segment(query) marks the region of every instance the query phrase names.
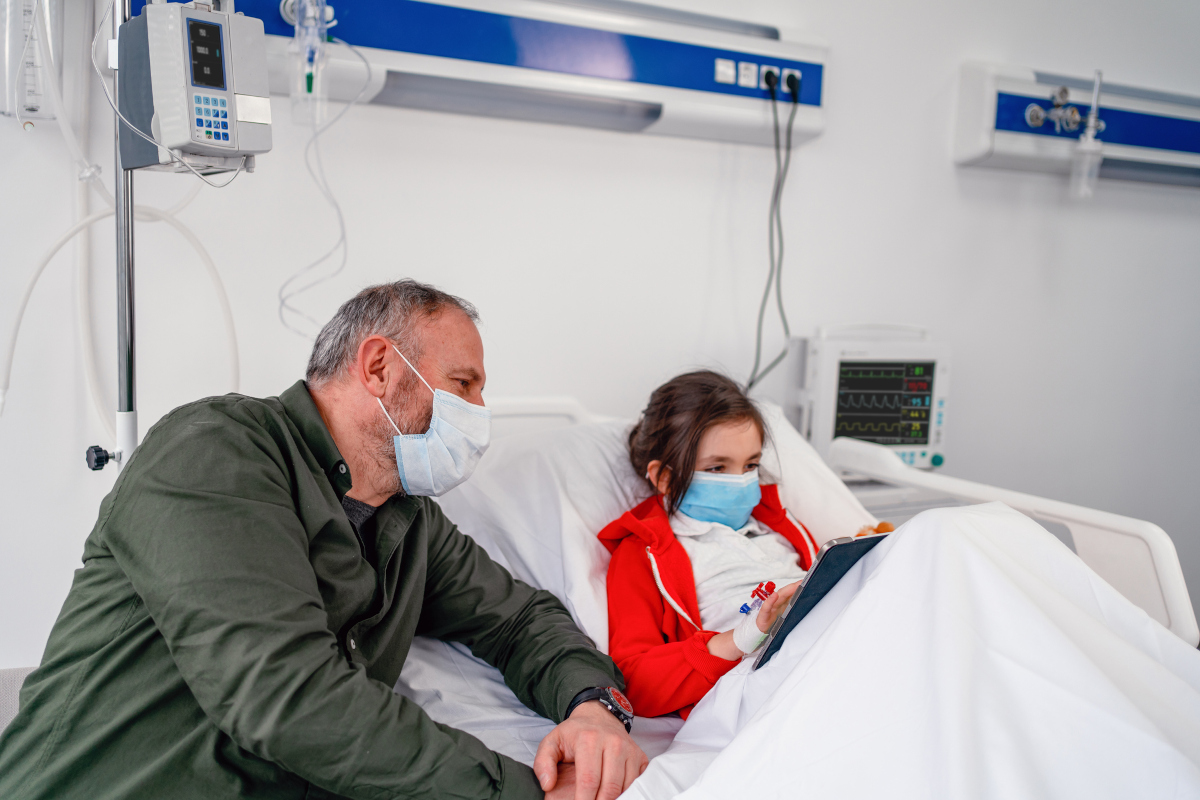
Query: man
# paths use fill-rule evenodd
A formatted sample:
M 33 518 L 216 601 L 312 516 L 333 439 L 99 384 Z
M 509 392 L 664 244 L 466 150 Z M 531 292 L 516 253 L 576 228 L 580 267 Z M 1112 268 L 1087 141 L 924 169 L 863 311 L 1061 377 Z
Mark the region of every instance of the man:
M 1 798 L 401 798 L 433 797 L 478 798 L 614 798 L 645 768 L 646 758 L 629 737 L 616 709 L 623 680 L 610 660 L 595 650 L 554 596 L 519 583 L 449 522 L 430 498 L 464 479 L 487 442 L 483 354 L 473 306 L 426 285 L 404 281 L 368 288 L 343 306 L 317 338 L 305 378 L 277 398 L 218 397 L 179 407 L 151 429 L 107 496 L 40 666 L 22 686 L 19 714 L 0 738 Z M 532 770 L 435 721 L 393 690 L 414 634 L 460 641 L 497 668 L 523 703 L 560 723 L 541 744 Z

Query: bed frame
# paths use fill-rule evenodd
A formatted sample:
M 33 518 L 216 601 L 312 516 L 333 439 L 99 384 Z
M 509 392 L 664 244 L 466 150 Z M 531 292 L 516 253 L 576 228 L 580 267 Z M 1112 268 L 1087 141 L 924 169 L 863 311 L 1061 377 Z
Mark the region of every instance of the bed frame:
M 1200 645 L 1200 632 L 1174 544 L 1161 526 L 1145 521 L 909 467 L 887 447 L 840 437 L 832 443 L 827 461 L 835 470 L 860 476 L 866 481 L 847 482 L 871 512 L 904 508 L 904 514 L 888 513 L 889 521 L 899 522 L 925 508 L 1000 501 L 1040 522 L 1066 542 L 1090 568 L 1146 613 L 1193 646 Z M 493 436 L 497 438 L 530 431 L 610 420 L 591 412 L 573 396 L 488 398 L 493 417 Z

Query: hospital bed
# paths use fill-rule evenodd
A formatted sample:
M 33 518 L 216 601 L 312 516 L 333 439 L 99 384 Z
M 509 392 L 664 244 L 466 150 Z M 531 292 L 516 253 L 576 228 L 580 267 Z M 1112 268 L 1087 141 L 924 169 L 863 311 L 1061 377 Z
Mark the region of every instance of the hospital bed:
M 629 422 L 594 415 L 572 397 L 491 399 L 494 443 L 471 480 L 439 500 L 448 516 L 520 579 L 556 594 L 599 648 L 607 650 L 606 570 L 608 554 L 594 533 L 648 495 L 648 489 L 629 465 L 625 448 Z M 898 525 L 927 508 L 999 500 L 1039 521 L 1072 548 L 1084 562 L 1150 616 L 1195 647 L 1200 636 L 1173 544 L 1162 529 L 1151 523 L 913 469 L 880 446 L 849 440 L 835 440 L 827 466 L 773 404 L 762 404 L 770 438 L 762 463 L 763 471 L 780 484 L 783 501 L 823 541 L 884 518 Z M 437 720 L 473 733 L 491 748 L 530 764 L 538 744 L 554 724 L 524 707 L 504 684 L 498 671 L 475 658 L 461 645 L 417 638 L 395 690 L 418 701 Z M 635 720 L 634 737 L 650 757 L 665 751 L 683 722 L 677 716 Z M 0 670 L 0 730 L 16 712 L 16 693 L 27 670 Z M 830 466 L 854 477 L 841 480 Z
M 519 578 L 556 594 L 599 648 L 607 650 L 606 568 L 608 555 L 594 533 L 648 495 L 648 487 L 634 474 L 624 450 L 629 422 L 597 416 L 572 397 L 491 399 L 494 443 L 471 480 L 439 500 L 449 517 Z M 1174 546 L 1164 531 L 1152 523 L 913 469 L 882 446 L 851 440 L 836 440 L 827 466 L 773 404 L 763 403 L 769 438 L 761 469 L 780 484 L 783 501 L 823 542 L 884 518 L 898 525 L 927 508 L 1001 501 L 1035 519 L 1071 547 L 1084 562 L 1151 617 L 1195 647 L 1200 636 Z M 437 720 L 469 731 L 495 750 L 531 764 L 538 742 L 554 725 L 523 707 L 496 672 L 459 645 L 418 639 L 395 689 L 417 701 Z M 664 752 L 683 722 L 677 717 L 634 720 L 633 736 L 650 757 Z M 841 480 L 833 468 L 853 477 Z

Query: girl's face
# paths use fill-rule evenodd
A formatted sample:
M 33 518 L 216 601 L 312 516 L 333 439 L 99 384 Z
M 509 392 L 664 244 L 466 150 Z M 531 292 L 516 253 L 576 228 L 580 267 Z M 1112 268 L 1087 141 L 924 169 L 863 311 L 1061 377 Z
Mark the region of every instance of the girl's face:
M 741 475 L 758 468 L 762 452 L 762 439 L 757 428 L 752 420 L 746 419 L 716 424 L 708 428 L 702 436 L 698 446 L 695 470 L 720 474 Z M 648 476 L 660 493 L 665 494 L 668 482 L 669 472 L 660 461 L 656 460 L 648 464 Z
M 762 439 L 757 428 L 752 420 L 746 419 L 717 424 L 707 429 L 700 440 L 697 451 L 696 471 L 722 474 L 741 475 L 758 468 L 762 453 Z

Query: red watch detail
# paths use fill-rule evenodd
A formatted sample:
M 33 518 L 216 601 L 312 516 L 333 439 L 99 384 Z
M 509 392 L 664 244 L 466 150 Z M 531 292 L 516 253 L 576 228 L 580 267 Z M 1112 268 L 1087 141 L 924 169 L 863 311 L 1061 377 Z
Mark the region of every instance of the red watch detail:
M 634 716 L 634 710 L 628 698 L 619 690 L 614 687 L 609 687 L 608 691 L 611 698 L 628 716 Z

